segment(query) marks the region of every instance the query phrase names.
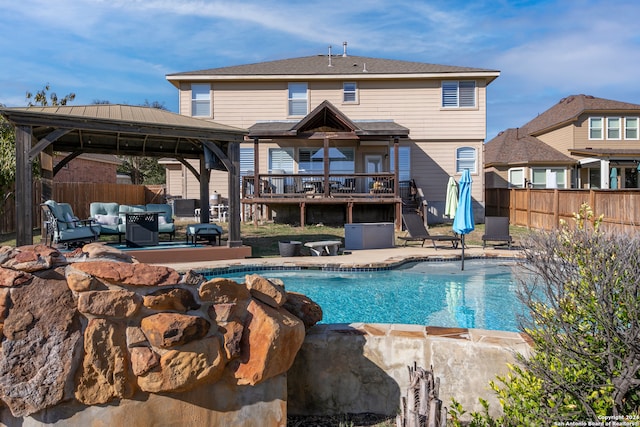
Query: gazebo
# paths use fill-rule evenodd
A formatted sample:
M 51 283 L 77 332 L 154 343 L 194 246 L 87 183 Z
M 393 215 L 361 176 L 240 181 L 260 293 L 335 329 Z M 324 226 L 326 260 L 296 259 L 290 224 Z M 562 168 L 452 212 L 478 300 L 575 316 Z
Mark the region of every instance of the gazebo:
M 243 245 L 240 239 L 240 190 L 239 145 L 249 131 L 238 128 L 176 114 L 155 108 L 110 104 L 93 105 L 11 108 L 0 108 L 0 113 L 16 127 L 16 217 L 23 219 L 16 226 L 16 245 L 33 244 L 33 181 L 32 166 L 35 159 L 41 157 L 43 192 L 43 199 L 51 197 L 52 179 L 56 172 L 72 159 L 83 153 L 91 153 L 174 158 L 181 162 L 199 179 L 201 207 L 209 203 L 209 168 L 228 170 L 229 218 L 229 248 Z M 54 152 L 70 153 L 53 168 L 52 157 Z M 209 211 L 203 208 L 200 222 L 209 223 Z M 200 159 L 199 172 L 186 159 Z

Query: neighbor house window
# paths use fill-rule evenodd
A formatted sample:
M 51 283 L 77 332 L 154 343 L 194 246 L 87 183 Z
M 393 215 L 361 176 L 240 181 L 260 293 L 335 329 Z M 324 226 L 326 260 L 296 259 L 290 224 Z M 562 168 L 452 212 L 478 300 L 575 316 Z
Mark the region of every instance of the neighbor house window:
M 476 81 L 442 81 L 442 107 L 476 107 Z
M 476 173 L 476 149 L 472 147 L 461 147 L 456 150 L 456 173 L 462 173 L 466 169 L 468 169 L 470 173 Z
M 308 110 L 307 83 L 289 83 L 288 88 L 288 116 L 303 116 L 307 114 Z
M 635 140 L 639 139 L 638 126 L 638 117 L 625 117 L 625 139 Z
M 343 83 L 343 102 L 346 103 L 353 103 L 357 102 L 357 86 L 355 82 L 347 82 Z
M 565 176 L 566 170 L 561 168 L 534 168 L 532 171 L 532 177 L 531 181 L 533 185 L 533 188 L 565 188 Z
M 398 147 L 399 155 L 399 181 L 406 181 L 411 178 L 410 167 L 410 147 Z M 393 147 L 390 151 L 390 155 L 389 159 L 390 163 L 390 172 L 395 172 L 394 150 Z
M 524 186 L 524 171 L 521 167 L 520 169 L 513 169 L 509 170 L 509 187 L 512 188 L 523 188 Z
M 621 117 L 607 117 L 607 139 L 618 140 L 616 139 L 621 139 Z
M 192 116 L 197 117 L 211 117 L 211 109 L 210 84 L 201 84 L 191 84 L 192 102 Z
M 603 139 L 603 117 L 589 117 L 589 140 L 598 140 Z
M 269 171 L 275 173 L 274 171 L 278 171 L 277 173 L 293 173 L 294 167 L 293 148 L 273 148 L 269 150 Z

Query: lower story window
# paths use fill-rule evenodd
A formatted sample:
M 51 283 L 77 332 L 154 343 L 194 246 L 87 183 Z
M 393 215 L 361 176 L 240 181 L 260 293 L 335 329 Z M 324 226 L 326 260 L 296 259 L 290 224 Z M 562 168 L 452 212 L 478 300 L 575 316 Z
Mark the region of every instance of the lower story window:
M 513 169 L 509 170 L 509 187 L 512 188 L 523 188 L 524 186 L 524 171 L 521 167 L 520 169 Z
M 565 178 L 566 170 L 561 168 L 534 168 L 532 171 L 531 181 L 533 185 L 533 188 L 565 188 Z
M 468 169 L 470 173 L 476 173 L 476 149 L 472 147 L 461 147 L 456 150 L 456 173 L 462 173 L 466 169 Z

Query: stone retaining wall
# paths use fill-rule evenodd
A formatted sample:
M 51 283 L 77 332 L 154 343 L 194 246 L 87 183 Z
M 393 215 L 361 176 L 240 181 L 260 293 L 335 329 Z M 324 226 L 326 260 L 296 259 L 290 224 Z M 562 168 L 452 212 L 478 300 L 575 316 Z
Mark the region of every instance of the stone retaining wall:
M 459 328 L 444 328 L 409 325 L 367 324 L 346 325 L 317 325 L 310 329 L 292 367 L 288 373 L 288 412 L 293 415 L 337 415 L 349 413 L 370 413 L 393 415 L 397 413 L 401 396 L 405 396 L 409 379 L 408 366 L 433 367 L 435 376 L 440 378 L 440 398 L 445 406 L 450 406 L 451 398 L 455 397 L 467 411 L 481 411 L 478 396 L 490 402 L 493 415 L 497 415 L 499 404 L 494 394 L 489 388 L 489 381 L 507 372 L 507 363 L 515 363 L 515 352 L 529 355 L 530 348 L 526 337 L 518 333 Z

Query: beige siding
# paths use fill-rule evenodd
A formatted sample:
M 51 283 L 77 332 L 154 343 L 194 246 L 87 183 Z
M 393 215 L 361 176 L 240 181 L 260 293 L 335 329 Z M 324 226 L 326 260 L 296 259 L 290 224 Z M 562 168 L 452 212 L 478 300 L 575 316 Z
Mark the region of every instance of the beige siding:
M 625 115 L 615 114 L 603 115 L 595 114 L 587 115 L 586 114 L 580 116 L 576 124 L 575 139 L 575 148 L 583 149 L 589 147 L 603 149 L 609 149 L 613 148 L 618 149 L 627 149 L 640 150 L 640 140 L 630 140 L 624 139 L 624 119 Z M 606 125 L 604 131 L 604 139 L 600 140 L 590 140 L 588 136 L 589 134 L 589 116 L 599 117 L 603 117 L 606 123 L 606 117 L 619 117 L 623 119 L 621 125 L 621 131 L 622 139 L 612 140 L 608 140 L 606 134 Z
M 553 147 L 565 155 L 569 155 L 569 149 L 573 148 L 574 144 L 574 129 L 575 129 L 573 125 L 570 125 L 560 128 L 539 136 L 538 139 L 550 146 Z
M 387 81 L 358 81 L 358 103 L 342 103 L 342 81 L 309 82 L 309 111 L 326 99 L 331 102 L 351 119 L 382 120 L 391 119 L 410 129 L 411 137 L 417 139 L 484 139 L 486 130 L 485 119 L 486 115 L 485 84 L 481 79 L 477 83 L 477 109 L 442 109 L 441 104 L 440 80 L 429 80 Z M 287 117 L 287 81 L 279 82 L 216 82 L 212 85 L 213 107 L 213 121 L 247 129 L 257 121 L 278 120 L 295 120 L 301 117 Z M 190 112 L 190 85 L 187 91 L 183 88 L 181 96 L 181 112 Z
M 166 169 L 166 188 L 167 196 L 171 197 L 182 196 L 183 168 L 181 164 L 171 164 L 169 165 L 165 165 Z
M 190 83 L 180 82 L 179 99 L 179 114 L 190 116 L 191 114 L 191 87 Z

